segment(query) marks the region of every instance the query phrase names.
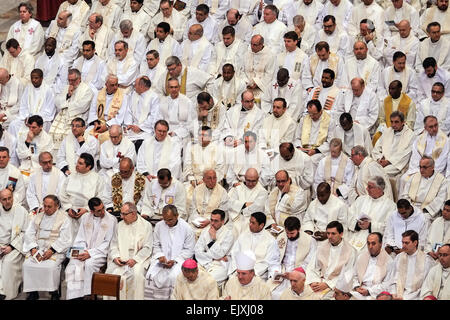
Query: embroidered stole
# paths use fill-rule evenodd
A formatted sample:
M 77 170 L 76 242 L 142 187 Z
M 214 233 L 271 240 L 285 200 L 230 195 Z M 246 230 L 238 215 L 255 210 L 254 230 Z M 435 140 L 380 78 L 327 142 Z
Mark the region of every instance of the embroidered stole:
M 407 256 L 409 256 L 404 252 L 399 254 L 398 272 L 398 276 L 396 284 L 396 291 L 398 296 L 403 296 L 404 290 L 405 288 L 408 269 L 408 260 Z M 426 254 L 422 251 L 418 250 L 415 265 L 414 276 L 412 284 L 412 290 L 415 291 L 420 289 L 425 270 L 425 266 L 426 260 L 425 262 Z
M 199 67 L 199 64 L 206 48 L 209 42 L 203 37 L 198 40 L 200 42 L 198 43 L 196 52 L 192 52 L 192 57 L 190 56 L 191 54 L 192 43 L 189 39 L 185 40 L 182 55 L 182 64 L 197 68 Z
M 338 187 L 343 183 L 346 165 L 347 165 L 348 157 L 342 152 L 341 152 L 339 164 L 336 173 L 334 177 L 331 176 L 332 172 L 332 169 L 331 156 L 327 156 L 325 160 L 324 173 L 324 177 L 326 182 L 328 182 L 331 186 L 334 193 Z
M 202 206 L 205 195 L 207 187 L 204 183 L 197 186 L 195 190 L 196 209 L 199 215 L 203 217 L 209 217 L 212 211 L 218 208 L 224 192 L 227 192 L 217 183 L 212 192 L 206 207 Z
M 424 209 L 429 203 L 433 201 L 439 191 L 441 185 L 445 178 L 441 173 L 435 172 L 435 175 L 427 193 L 421 206 L 421 209 Z M 422 177 L 420 173 L 415 173 L 412 178 L 409 190 L 408 195 L 412 202 L 417 203 L 418 189 L 419 191 L 420 184 Z
M 56 217 L 50 233 L 49 237 L 46 241 L 46 243 L 49 247 L 59 238 L 61 226 L 62 226 L 65 220 L 66 216 L 65 212 L 61 211 L 62 210 L 58 210 L 54 213 Z M 44 212 L 40 212 L 35 215 L 34 221 L 36 232 L 36 239 L 40 239 L 40 225 L 45 213 Z
M 341 250 L 339 257 L 338 262 L 335 268 L 332 272 L 328 277 L 328 281 L 332 279 L 339 275 L 342 269 L 347 262 L 350 258 L 352 253 L 352 246 L 343 240 L 344 241 Z M 320 267 L 321 273 L 321 277 L 324 278 L 325 271 L 328 267 L 328 263 L 330 252 L 331 245 L 328 241 L 324 241 L 317 249 L 317 260 Z
M 446 137 L 445 133 L 440 130 L 439 129 L 437 136 L 434 148 L 433 147 L 432 156 L 433 160 L 436 160 L 440 155 L 444 147 L 447 140 L 447 135 Z M 420 155 L 423 156 L 426 148 L 427 138 L 428 133 L 424 131 L 419 137 L 417 141 L 417 150 Z
M 275 222 L 279 225 L 283 225 L 286 218 L 290 216 L 290 212 L 280 212 L 279 219 L 277 219 L 276 214 L 276 208 L 278 197 L 278 196 L 280 192 L 279 188 L 274 188 L 274 189 L 269 195 L 268 201 L 270 214 Z M 291 184 L 289 193 L 285 196 L 289 196 L 288 204 L 291 206 L 295 199 L 295 196 L 299 188 L 298 186 Z M 282 201 L 282 198 L 279 200 Z
M 98 72 L 98 66 L 100 65 L 98 60 L 98 56 L 93 55 L 95 56 L 90 59 L 96 59 L 92 62 L 94 62 L 89 70 L 89 71 L 82 81 L 84 81 L 88 83 L 93 81 L 96 77 Z M 86 60 L 84 57 L 80 59 L 74 64 L 74 68 L 78 69 L 81 73 L 82 72 L 84 64 Z
M 122 178 L 119 173 L 115 173 L 112 177 L 111 181 L 112 191 L 112 198 L 114 211 L 120 211 L 122 206 L 123 195 L 122 182 Z M 142 191 L 144 190 L 146 179 L 142 174 L 136 171 L 134 181 L 134 194 L 133 199 L 135 204 L 137 204 L 141 198 Z
M 323 109 L 328 111 L 332 109 L 334 103 L 337 95 L 338 95 L 339 91 L 339 88 L 335 86 L 334 87 L 330 89 L 327 96 L 323 106 Z M 312 99 L 318 99 L 321 91 L 323 88 L 320 86 L 314 90 L 312 97 Z
M 330 54 L 328 60 L 327 59 L 328 64 L 328 68 L 334 71 L 337 78 L 337 66 L 339 61 L 339 57 L 334 53 L 330 52 Z M 316 53 L 311 56 L 310 61 L 310 71 L 312 76 L 314 77 L 319 61 L 320 60 L 317 54 Z
M 187 74 L 188 69 L 189 68 L 185 67 L 183 72 L 182 73 L 180 88 L 180 93 L 186 95 Z M 169 78 L 171 78 L 171 77 L 168 71 L 167 73 L 165 83 L 165 95 L 167 96 L 169 95 L 168 82 Z
M 384 105 L 385 117 L 386 125 L 387 127 L 391 127 L 390 116 L 393 111 L 393 100 L 392 98 L 389 94 L 384 100 Z M 404 93 L 402 93 L 398 107 L 398 111 L 400 111 L 405 115 L 405 119 L 408 114 L 409 108 L 409 107 L 412 101 L 413 100 Z
M 375 284 L 380 284 L 385 277 L 387 272 L 387 266 L 389 259 L 389 255 L 384 251 L 386 250 L 381 250 L 378 256 L 377 255 L 376 267 L 374 270 L 374 274 L 372 282 Z M 366 273 L 370 258 L 369 252 L 365 249 L 360 255 L 356 264 L 356 269 L 359 283 L 362 284 L 364 277 L 365 273 Z
M 308 114 L 304 117 L 301 136 L 301 140 L 303 148 L 316 148 L 323 144 L 327 138 L 329 125 L 331 120 L 331 116 L 327 113 L 323 111 L 320 121 L 319 132 L 316 141 L 310 145 L 310 137 L 311 133 L 312 121 L 310 115 Z
M 59 179 L 59 170 L 55 168 L 52 168 L 49 179 L 49 184 L 47 190 L 47 194 L 56 194 L 56 189 L 58 185 Z M 39 205 L 42 206 L 44 196 L 42 192 L 42 188 L 43 174 L 42 170 L 37 170 L 36 173 L 36 192 L 37 198 L 39 202 Z
M 167 136 L 165 140 L 162 143 L 162 147 L 160 159 L 158 159 L 158 167 L 154 169 L 155 144 L 159 142 L 155 139 L 152 139 L 150 143 L 146 145 L 145 162 L 147 168 L 149 173 L 153 175 L 160 168 L 168 168 L 169 166 L 172 149 L 172 141 L 170 136 Z

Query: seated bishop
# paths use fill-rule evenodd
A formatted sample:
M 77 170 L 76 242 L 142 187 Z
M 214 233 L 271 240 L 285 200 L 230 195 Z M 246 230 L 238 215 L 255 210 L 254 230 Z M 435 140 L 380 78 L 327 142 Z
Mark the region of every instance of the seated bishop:
M 255 253 L 251 249 L 236 253 L 236 273 L 230 277 L 225 286 L 221 298 L 225 300 L 237 299 L 238 300 L 270 300 L 271 298 L 270 288 L 267 286 L 265 281 L 258 275 L 256 270 L 257 258 Z

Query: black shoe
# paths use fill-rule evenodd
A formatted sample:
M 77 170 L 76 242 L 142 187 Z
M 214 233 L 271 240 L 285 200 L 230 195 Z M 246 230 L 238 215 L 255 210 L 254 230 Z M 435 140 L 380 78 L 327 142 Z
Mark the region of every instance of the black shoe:
M 26 300 L 37 300 L 39 299 L 39 295 L 37 291 L 32 291 L 34 292 L 29 292 L 27 297 Z
M 0 300 L 5 300 L 6 299 L 6 295 L 0 294 Z
M 60 300 L 60 297 L 58 291 L 52 291 L 54 292 L 50 292 L 51 296 L 51 299 L 49 300 Z

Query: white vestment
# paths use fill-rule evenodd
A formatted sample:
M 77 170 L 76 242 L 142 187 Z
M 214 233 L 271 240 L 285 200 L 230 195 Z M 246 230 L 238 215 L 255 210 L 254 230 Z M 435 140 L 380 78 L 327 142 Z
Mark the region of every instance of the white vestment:
M 35 68 L 41 69 L 43 72 L 43 83 L 51 87 L 55 95 L 60 93 L 63 86 L 67 85 L 68 70 L 63 57 L 59 53 L 55 52 L 50 58 L 46 53 L 41 54 L 37 59 L 35 63 Z
M 378 118 L 379 114 L 379 100 L 374 90 L 368 87 L 365 87 L 361 95 L 358 97 L 354 95 L 352 90 L 346 90 L 344 96 L 335 107 L 338 114 L 345 112 L 350 113 L 352 117 L 353 121 L 357 122 L 364 127 L 370 132 L 368 133 L 374 134 L 376 129 L 376 122 Z
M 218 282 L 226 280 L 228 276 L 228 272 L 229 262 L 219 260 L 224 257 L 229 258 L 229 254 L 235 240 L 231 224 L 226 224 L 216 231 L 216 239 L 212 240 L 209 232 L 210 226 L 205 227 L 195 245 L 195 256 L 198 263 Z
M 93 86 L 98 90 L 100 90 L 104 87 L 106 78 L 106 62 L 95 54 L 91 59 L 87 59 L 81 56 L 74 61 L 73 67 L 79 70 L 81 74 L 82 81 Z
M 91 154 L 95 161 L 99 158 L 99 144 L 98 140 L 93 136 L 89 134 L 85 131 L 83 143 L 78 142 L 73 133 L 69 133 L 64 139 L 61 144 L 56 157 L 56 167 L 57 167 L 65 172 L 65 168 L 70 170 L 71 172 L 75 172 L 76 163 L 79 157 L 83 153 L 87 153 Z
M 135 124 L 142 130 L 137 133 L 131 130 L 128 130 L 123 134 L 128 137 L 132 142 L 140 139 L 144 139 L 154 134 L 154 126 L 157 120 L 162 118 L 159 111 L 160 101 L 159 95 L 153 90 L 147 90 L 140 94 L 135 91 L 131 92 L 129 107 L 123 121 L 125 125 Z
M 128 225 L 123 220 L 116 225 L 109 249 L 108 256 L 108 260 L 106 273 L 117 274 L 121 276 L 121 283 L 120 300 L 144 300 L 145 270 L 148 266 L 152 252 L 153 236 L 153 229 L 151 224 L 144 219 L 138 213 L 137 220 Z M 135 260 L 136 264 L 131 268 L 127 266 L 119 266 L 112 261 L 117 258 L 123 261 L 127 261 L 131 259 Z
M 362 217 L 368 216 L 370 219 L 370 232 L 378 232 L 384 235 L 385 231 L 386 223 L 389 217 L 396 209 L 396 204 L 390 199 L 383 195 L 376 199 L 372 198 L 368 194 L 360 197 L 349 207 L 348 228 L 351 232 L 350 233 L 349 241 L 357 250 L 361 250 L 366 247 L 367 238 L 369 234 L 369 229 L 363 230 L 357 230 L 357 222 Z
M 54 195 L 58 195 L 60 191 L 65 180 L 65 175 L 56 167 L 52 167 L 52 170 L 49 172 L 44 172 L 41 168 L 35 171 L 30 177 L 28 187 L 26 191 L 26 198 L 29 209 L 42 208 L 43 206 L 43 198 L 49 194 Z
M 231 262 L 229 270 L 229 274 L 232 274 L 236 269 L 236 253 L 243 252 L 249 250 L 254 252 L 256 257 L 256 263 L 254 267 L 255 274 L 265 280 L 269 277 L 273 277 L 275 271 L 280 269 L 280 253 L 276 239 L 266 230 L 264 229 L 256 234 L 248 230 L 242 233 L 236 240 L 231 250 Z
M 87 260 L 81 261 L 75 258 L 71 258 L 65 270 L 67 287 L 66 300 L 85 296 L 91 294 L 91 290 L 92 276 L 94 272 L 99 272 L 100 268 L 106 264 L 110 243 L 114 233 L 117 222 L 117 219 L 109 213 L 105 213 L 104 217 L 96 217 L 91 213 L 87 213 L 80 218 L 80 228 L 74 240 L 72 247 L 80 249 L 80 252 L 88 252 L 90 256 Z
M 268 196 L 267 190 L 263 188 L 261 184 L 257 182 L 257 185 L 250 190 L 244 183 L 230 189 L 228 193 L 229 199 L 229 212 L 230 220 L 233 224 L 233 231 L 236 238 L 242 233 L 249 230 L 249 220 L 252 213 L 259 212 L 264 212 L 265 201 Z M 252 203 L 248 205 L 248 207 L 246 203 Z
M 151 175 L 156 176 L 159 169 L 164 168 L 168 168 L 171 172 L 172 176 L 177 179 L 181 179 L 181 145 L 178 140 L 167 136 L 161 143 L 154 138 L 145 139 L 140 148 L 137 157 L 136 169 L 141 173 L 147 172 Z
M 0 207 L 0 246 L 10 245 L 15 248 L 9 253 L 0 259 L 0 294 L 5 295 L 7 300 L 15 299 L 19 292 L 19 287 L 22 281 L 22 266 L 24 259 L 23 248 L 24 234 L 28 224 L 28 212 L 22 206 L 13 204 L 13 205 L 9 210 L 5 210 L 4 207 Z
M 100 157 L 99 159 L 101 168 L 98 174 L 103 177 L 105 181 L 109 181 L 114 173 L 119 172 L 119 167 L 121 156 L 126 157 L 131 159 L 134 165 L 136 162 L 136 154 L 135 145 L 126 137 L 122 137 L 122 138 L 119 144 L 113 144 L 110 138 L 100 146 Z
M 16 39 L 19 43 L 22 49 L 27 50 L 32 56 L 37 57 L 40 53 L 43 47 L 44 43 L 44 31 L 39 21 L 35 20 L 34 18 L 30 18 L 27 23 L 23 23 L 19 20 L 12 24 L 6 37 L 6 41 L 12 38 Z
M 303 231 L 308 230 L 314 232 L 319 231 L 323 232 L 326 231 L 326 226 L 332 221 L 338 221 L 343 225 L 345 231 L 347 224 L 348 208 L 344 202 L 337 197 L 335 195 L 331 194 L 327 202 L 323 204 L 317 199 L 313 200 L 309 205 L 307 209 L 302 222 L 301 221 Z
M 171 228 L 163 221 L 158 222 L 155 227 L 153 241 L 153 253 L 151 259 L 151 263 L 146 274 L 146 278 L 154 283 L 157 288 L 173 288 L 175 283 L 176 278 L 181 272 L 181 266 L 185 260 L 190 258 L 194 255 L 195 239 L 194 234 L 188 223 L 181 219 L 178 219 L 177 224 Z M 165 257 L 167 261 L 174 260 L 175 262 L 172 268 L 168 269 L 163 267 L 159 262 L 159 257 Z
M 450 272 L 449 268 L 443 268 L 442 264 L 437 264 L 430 269 L 422 285 L 420 293 L 420 299 L 423 300 L 427 296 L 431 295 L 435 296 L 439 300 L 450 300 L 450 285 L 449 276 Z
M 146 182 L 147 186 L 144 190 L 142 197 L 142 203 L 141 214 L 149 216 L 152 219 L 162 220 L 162 209 L 169 204 L 176 206 L 180 218 L 187 220 L 188 216 L 186 205 L 186 194 L 185 189 L 182 183 L 173 178 L 170 184 L 166 189 L 161 187 L 157 179 L 153 179 L 150 183 Z
M 428 220 L 419 208 L 413 206 L 414 210 L 411 216 L 405 219 L 399 214 L 397 210 L 391 213 L 389 217 L 386 222 L 386 226 L 383 241 L 384 246 L 388 245 L 395 246 L 402 249 L 402 234 L 407 230 L 412 230 L 416 231 L 419 235 L 419 242 L 418 244 L 419 248 L 424 248 L 426 244 L 426 240 L 429 226 Z
M 97 197 L 103 200 L 104 188 L 104 181 L 94 170 L 90 170 L 88 173 L 82 174 L 76 171 L 71 173 L 69 177 L 65 180 L 58 196 L 61 202 L 61 206 L 64 211 L 71 209 L 76 212 L 80 209 L 86 209 L 89 213 L 88 201 L 93 197 Z M 71 223 L 72 235 L 74 239 L 78 231 L 80 220 L 69 217 L 69 222 Z
M 274 54 L 281 53 L 284 49 L 284 41 L 282 40 L 284 35 L 287 31 L 287 28 L 285 24 L 278 20 L 276 20 L 269 24 L 264 21 L 262 21 L 255 25 L 253 29 L 253 35 L 261 35 L 264 39 L 264 44 L 271 49 Z
M 60 283 L 61 264 L 66 257 L 66 251 L 71 245 L 73 240 L 71 226 L 69 218 L 63 210 L 58 210 L 51 215 L 39 213 L 30 221 L 25 233 L 23 247 L 23 252 L 28 252 L 23 265 L 23 292 L 42 291 L 53 291 L 58 290 Z M 49 259 L 39 262 L 35 261 L 29 251 L 33 248 L 37 248 L 41 256 L 47 250 L 52 248 L 56 251 Z

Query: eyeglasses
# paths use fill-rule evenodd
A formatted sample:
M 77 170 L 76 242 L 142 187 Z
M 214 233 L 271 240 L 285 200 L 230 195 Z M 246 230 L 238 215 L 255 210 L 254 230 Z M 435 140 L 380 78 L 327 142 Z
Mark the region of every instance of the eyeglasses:
M 125 216 L 134 212 L 135 211 L 130 211 L 128 212 L 121 212 L 120 214 L 123 216 Z

